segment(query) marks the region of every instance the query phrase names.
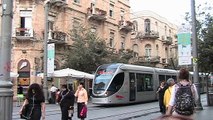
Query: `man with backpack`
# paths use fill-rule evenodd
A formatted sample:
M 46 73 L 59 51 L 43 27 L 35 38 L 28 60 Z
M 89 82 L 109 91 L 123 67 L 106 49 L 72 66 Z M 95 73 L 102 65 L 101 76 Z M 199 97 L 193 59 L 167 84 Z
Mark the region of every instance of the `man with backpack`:
M 189 79 L 189 72 L 187 69 L 183 68 L 181 68 L 179 72 L 179 82 L 176 84 L 174 86 L 172 90 L 171 96 L 167 112 L 165 113 L 168 115 L 172 114 L 172 115 L 184 117 L 190 119 L 194 119 L 193 115 L 194 113 L 195 101 L 198 100 L 198 95 L 197 90 L 194 84 L 193 85 Z M 172 112 L 173 111 L 175 112 Z

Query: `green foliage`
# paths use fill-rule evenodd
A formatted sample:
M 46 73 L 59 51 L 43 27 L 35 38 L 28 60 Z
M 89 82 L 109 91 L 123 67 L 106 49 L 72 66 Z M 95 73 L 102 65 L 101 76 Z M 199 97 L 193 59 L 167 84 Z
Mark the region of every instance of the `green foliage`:
M 80 26 L 77 28 L 75 28 L 70 31 L 69 36 L 72 38 L 73 42 L 72 46 L 66 51 L 65 58 L 65 62 L 64 67 L 67 67 L 79 70 L 90 73 L 95 71 L 99 65 L 109 63 L 113 63 L 117 62 L 128 63 L 129 59 L 133 56 L 131 56 L 132 52 L 131 50 L 122 50 L 117 53 L 114 49 L 108 47 L 104 39 L 100 38 L 96 35 L 96 33 L 89 31 L 91 30 L 84 27 Z
M 208 3 L 207 2 L 204 6 L 200 6 L 202 5 L 197 6 L 197 10 L 196 19 L 197 17 L 196 26 L 197 35 L 198 51 L 198 64 L 200 71 L 204 72 L 208 72 L 213 71 L 213 35 L 213 16 L 209 13 L 211 13 L 212 7 L 208 5 Z M 186 18 L 185 16 L 186 21 L 190 21 L 190 17 L 189 13 L 186 13 Z

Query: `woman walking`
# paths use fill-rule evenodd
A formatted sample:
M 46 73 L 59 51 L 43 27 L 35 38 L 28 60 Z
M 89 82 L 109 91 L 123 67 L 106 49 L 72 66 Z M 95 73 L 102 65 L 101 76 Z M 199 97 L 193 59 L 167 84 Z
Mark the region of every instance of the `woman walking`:
M 27 110 L 27 114 L 26 119 L 29 120 L 40 120 L 42 116 L 42 120 L 46 119 L 45 118 L 45 101 L 44 94 L 39 84 L 35 83 L 34 83 L 30 85 L 27 92 L 26 98 L 21 108 L 19 113 L 21 114 L 21 112 L 24 106 L 28 104 L 29 104 L 29 108 Z
M 76 92 L 75 91 L 75 95 L 77 98 L 77 104 L 78 114 L 78 118 L 81 118 L 79 119 L 84 120 L 85 117 L 86 119 L 86 116 L 82 116 L 81 113 L 82 110 L 84 106 L 86 106 L 88 102 L 88 98 L 87 91 L 84 89 L 83 84 L 84 83 L 80 83 Z
M 72 115 L 69 116 L 69 113 L 70 110 L 73 110 L 74 106 L 74 97 L 75 99 L 74 93 L 72 87 L 73 86 L 69 86 L 69 89 L 67 89 L 67 85 L 62 85 L 61 91 L 62 90 L 59 95 L 58 102 L 60 105 L 62 116 L 61 115 L 61 120 L 71 120 Z M 74 114 L 72 113 L 70 113 L 70 114 Z

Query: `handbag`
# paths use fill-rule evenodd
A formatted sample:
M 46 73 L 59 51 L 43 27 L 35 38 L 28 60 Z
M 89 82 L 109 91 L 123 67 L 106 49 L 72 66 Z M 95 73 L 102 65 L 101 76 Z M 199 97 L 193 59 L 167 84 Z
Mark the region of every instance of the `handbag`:
M 20 117 L 22 119 L 28 119 L 29 117 L 28 110 L 29 112 L 29 104 L 28 104 L 24 105 L 24 106 L 21 112 Z
M 88 106 L 84 105 L 80 113 L 80 117 L 82 118 L 86 118 L 87 114 L 87 107 Z
M 34 97 L 35 95 L 33 96 L 33 107 L 31 108 L 31 110 L 30 110 L 30 105 L 29 104 L 25 104 L 23 107 L 22 111 L 21 111 L 20 117 L 21 119 L 30 119 L 34 108 Z M 30 112 L 29 112 L 30 111 Z

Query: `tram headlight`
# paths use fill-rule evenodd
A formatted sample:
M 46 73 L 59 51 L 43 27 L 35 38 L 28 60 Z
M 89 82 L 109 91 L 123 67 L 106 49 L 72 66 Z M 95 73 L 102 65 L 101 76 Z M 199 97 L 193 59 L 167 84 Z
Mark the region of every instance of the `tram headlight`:
M 103 95 L 108 96 L 108 92 L 104 92 L 106 93 Z

